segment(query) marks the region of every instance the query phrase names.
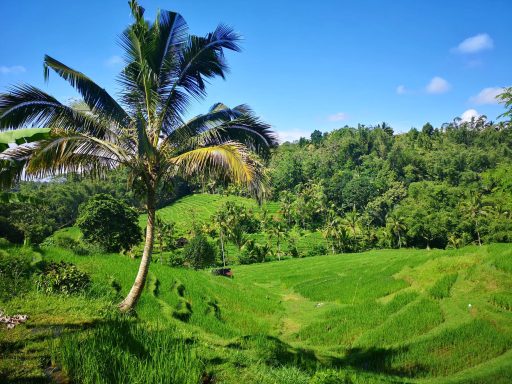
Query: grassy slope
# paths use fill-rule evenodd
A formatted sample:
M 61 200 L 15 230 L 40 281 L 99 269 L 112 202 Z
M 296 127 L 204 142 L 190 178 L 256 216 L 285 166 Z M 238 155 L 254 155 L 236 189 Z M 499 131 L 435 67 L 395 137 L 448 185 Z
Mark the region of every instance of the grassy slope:
M 174 269 L 156 264 L 152 264 L 147 288 L 138 308 L 139 319 L 155 324 L 177 325 L 183 335 L 197 341 L 198 353 L 221 382 L 282 382 L 271 378 L 267 367 L 296 366 L 306 379 L 317 366 L 345 367 L 353 371 L 364 381 L 373 377 L 388 380 L 398 377 L 403 381 L 467 383 L 506 382 L 512 375 L 512 298 L 512 245 L 497 244 L 451 251 L 397 250 L 374 251 L 358 254 L 328 256 L 235 267 L 235 280 L 215 277 L 205 271 Z M 89 324 L 101 318 L 112 302 L 120 299 L 110 287 L 113 281 L 121 285 L 121 294 L 127 293 L 139 262 L 116 255 L 76 256 L 60 249 L 49 249 L 45 257 L 75 262 L 94 276 L 95 294 L 67 299 L 55 297 L 46 298 L 35 293 L 2 306 L 9 312 L 30 313 L 31 321 L 10 333 L 2 329 L 5 357 L 3 365 L 11 367 L 23 357 L 24 361 L 16 370 L 24 370 L 24 375 L 37 375 L 37 366 L 44 357 L 48 338 L 77 324 Z M 185 322 L 174 317 L 187 301 L 192 309 Z M 182 298 L 176 288 L 180 283 L 184 288 Z

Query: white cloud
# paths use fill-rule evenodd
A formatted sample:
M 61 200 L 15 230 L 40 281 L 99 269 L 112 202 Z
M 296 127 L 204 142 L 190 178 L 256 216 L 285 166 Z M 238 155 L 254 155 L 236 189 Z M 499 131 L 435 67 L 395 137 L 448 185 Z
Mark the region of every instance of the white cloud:
M 451 86 L 446 80 L 440 77 L 436 76 L 435 78 L 434 76 L 426 87 L 426 91 L 427 93 L 436 94 L 444 93 L 450 90 Z
M 114 67 L 119 65 L 123 63 L 123 59 L 119 56 L 118 55 L 114 55 L 112 56 L 106 60 L 105 64 L 110 67 Z
M 470 102 L 471 102 L 478 105 L 489 104 L 497 104 L 498 102 L 496 99 L 497 96 L 502 93 L 504 89 L 500 87 L 489 87 L 481 90 L 477 95 L 470 98 Z
M 18 74 L 26 72 L 26 68 L 22 66 L 18 65 L 14 65 L 16 66 L 0 66 L 0 74 Z
M 407 88 L 403 85 L 398 85 L 396 89 L 396 93 L 400 95 L 404 94 L 408 92 Z
M 465 54 L 468 53 L 475 53 L 484 50 L 488 50 L 493 48 L 494 44 L 492 39 L 487 33 L 482 33 L 468 38 L 462 41 L 457 47 L 452 50 L 456 52 Z
M 348 116 L 347 114 L 343 112 L 339 112 L 339 113 L 334 114 L 327 117 L 327 120 L 330 122 L 337 122 L 345 120 L 349 117 Z
M 282 142 L 287 142 L 285 141 L 292 142 L 298 140 L 302 137 L 309 138 L 311 133 L 312 132 L 300 130 L 287 130 L 285 131 L 277 131 L 279 137 L 279 141 Z
M 461 114 L 460 118 L 461 118 L 463 122 L 470 122 L 472 118 L 478 119 L 477 118 L 481 115 L 474 109 L 468 109 Z

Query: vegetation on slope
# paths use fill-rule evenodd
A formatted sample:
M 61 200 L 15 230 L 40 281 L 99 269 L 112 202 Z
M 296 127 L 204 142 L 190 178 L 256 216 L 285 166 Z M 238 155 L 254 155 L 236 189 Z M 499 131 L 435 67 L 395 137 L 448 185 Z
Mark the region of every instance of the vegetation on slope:
M 314 376 L 350 377 L 356 383 L 384 381 L 463 382 L 485 383 L 491 380 L 499 382 L 511 374 L 512 315 L 503 294 L 512 290 L 510 274 L 512 247 L 503 244 L 446 251 L 394 250 L 369 252 L 361 254 L 325 256 L 235 267 L 235 279 L 214 276 L 206 271 L 195 271 L 154 264 L 137 312 L 138 320 L 120 320 L 105 315 L 113 310 L 112 304 L 129 289 L 137 263 L 123 256 L 98 254 L 84 257 L 58 248 L 48 248 L 44 253 L 44 260 L 72 262 L 92 277 L 92 288 L 78 296 L 45 295 L 34 290 L 1 303 L 8 313 L 29 313 L 30 321 L 10 332 L 2 329 L 2 372 L 9 378 L 42 375 L 41 366 L 49 365 L 48 357 L 67 374 L 93 378 L 106 366 L 96 351 L 112 351 L 118 362 L 109 366 L 113 375 L 143 362 L 153 375 L 165 375 L 154 371 L 156 366 L 169 367 L 176 363 L 177 376 L 182 368 L 219 382 L 306 383 Z M 178 359 L 160 363 L 158 355 L 148 360 L 145 354 L 170 343 Z M 443 276 L 459 275 L 445 296 L 433 298 L 431 292 Z M 116 331 L 108 337 L 103 333 L 121 328 L 131 335 L 126 344 L 116 342 Z M 86 340 L 83 349 L 76 348 L 78 338 Z M 25 359 L 24 368 L 16 365 L 20 355 Z M 147 344 L 142 350 L 137 344 L 142 336 Z M 148 329 L 141 332 L 137 323 Z

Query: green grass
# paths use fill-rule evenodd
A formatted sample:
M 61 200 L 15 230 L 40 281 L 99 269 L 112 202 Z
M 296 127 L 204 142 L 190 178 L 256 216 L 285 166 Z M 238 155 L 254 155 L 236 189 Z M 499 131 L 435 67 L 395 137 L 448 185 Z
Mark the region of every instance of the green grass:
M 94 254 L 89 256 L 78 256 L 66 250 L 51 247 L 43 252 L 43 259 L 72 262 L 92 276 L 93 288 L 79 297 L 46 296 L 34 291 L 0 304 L 7 313 L 29 313 L 29 321 L 11 331 L 0 329 L 0 380 L 44 380 L 44 369 L 53 362 L 57 373 L 73 378 L 75 382 L 119 381 L 121 372 L 130 372 L 135 382 L 181 382 L 212 377 L 219 383 L 308 383 L 316 372 L 331 370 L 341 377 L 350 377 L 353 383 L 402 382 L 438 383 L 504 383 L 512 374 L 512 316 L 511 305 L 512 277 L 506 267 L 512 247 L 503 243 L 480 247 L 474 246 L 456 250 L 385 250 L 353 254 L 331 255 L 233 267 L 235 279 L 214 276 L 208 271 L 176 269 L 155 263 L 151 265 L 147 286 L 138 306 L 136 319 L 112 321 L 115 305 L 128 292 L 140 261 L 117 255 Z
M 452 274 L 446 275 L 437 280 L 435 284 L 430 288 L 429 292 L 432 297 L 436 299 L 440 299 L 445 298 L 450 296 L 450 291 L 453 285 L 456 281 L 459 273 L 454 273 Z

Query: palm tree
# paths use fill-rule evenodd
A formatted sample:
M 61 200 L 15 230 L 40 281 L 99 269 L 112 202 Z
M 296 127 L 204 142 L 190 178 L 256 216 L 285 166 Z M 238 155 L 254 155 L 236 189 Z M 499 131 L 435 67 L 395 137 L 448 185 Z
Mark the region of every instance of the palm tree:
M 223 267 L 226 267 L 225 246 L 224 242 L 225 234 L 229 231 L 227 213 L 225 210 L 220 210 L 214 215 L 213 219 L 215 225 L 219 231 L 219 238 L 221 246 L 221 250 L 223 263 Z
M 397 237 L 398 241 L 398 245 L 400 249 L 402 245 L 402 236 L 405 230 L 407 229 L 404 223 L 404 218 L 400 216 L 389 215 L 387 218 L 386 223 L 389 230 L 392 235 Z
M 473 222 L 477 236 L 477 240 L 480 247 L 482 244 L 481 239 L 480 228 L 480 218 L 489 214 L 487 204 L 483 201 L 481 193 L 471 193 L 468 200 L 461 203 L 461 208 L 464 215 Z
M 281 254 L 281 247 L 280 249 L 282 239 L 287 237 L 288 234 L 287 229 L 281 220 L 275 219 L 271 221 L 271 224 L 269 230 L 269 236 L 270 238 L 275 237 L 276 241 L 277 252 L 278 260 L 280 260 Z
M 223 78 L 228 69 L 223 50 L 239 51 L 239 37 L 231 28 L 221 25 L 204 37 L 190 35 L 185 20 L 177 13 L 166 11 L 159 12 L 154 23 L 144 20 L 144 9 L 134 0 L 129 3 L 135 21 L 121 34 L 120 43 L 124 51 L 125 66 L 118 79 L 122 89 L 119 102 L 85 75 L 48 56 L 44 57 L 44 73 L 47 80 L 51 69 L 68 82 L 80 93 L 87 108 L 68 107 L 41 90 L 29 85 L 15 86 L 8 93 L 0 95 L 0 128 L 14 129 L 28 125 L 51 128 L 51 138 L 7 149 L 0 157 L 12 164 L 22 162 L 23 166 L 16 169 L 16 176 L 45 177 L 73 172 L 99 177 L 115 167 L 124 166 L 129 170 L 134 187 L 143 194 L 147 213 L 147 225 L 144 250 L 138 272 L 131 290 L 119 306 L 122 311 L 128 311 L 136 305 L 145 283 L 153 250 L 157 188 L 165 181 L 180 175 L 186 177 L 203 173 L 216 175 L 247 186 L 249 190 L 260 198 L 265 191 L 263 171 L 258 155 L 265 156 L 278 141 L 268 125 L 260 121 L 245 104 L 232 109 L 220 103 L 213 106 L 207 113 L 185 121 L 184 115 L 191 101 L 206 96 L 206 80 L 219 76 Z
M 356 234 L 358 229 L 358 225 L 360 217 L 355 207 L 355 205 L 353 205 L 352 210 L 348 212 L 345 213 L 344 221 L 347 226 L 351 229 L 353 237 L 356 238 Z

